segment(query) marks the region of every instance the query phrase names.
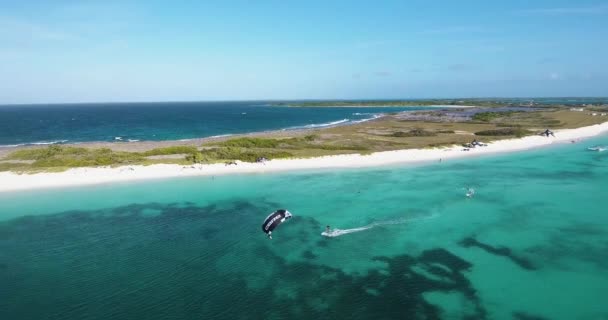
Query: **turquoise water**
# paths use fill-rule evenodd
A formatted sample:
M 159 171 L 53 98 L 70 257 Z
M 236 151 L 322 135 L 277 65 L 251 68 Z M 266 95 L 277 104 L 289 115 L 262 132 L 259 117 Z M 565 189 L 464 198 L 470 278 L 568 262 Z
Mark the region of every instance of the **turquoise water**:
M 378 169 L 302 172 L 163 180 L 0 195 L 0 319 L 443 319 L 608 319 L 608 212 L 605 208 L 608 191 L 608 154 L 584 150 L 589 146 L 608 143 L 608 136 L 580 143 L 515 154 L 443 162 L 422 166 L 397 166 Z M 278 227 L 269 241 L 260 230 L 261 221 L 276 208 L 288 208 L 295 216 Z M 377 223 L 373 228 L 333 238 L 319 236 L 326 224 L 344 230 Z M 473 186 L 477 192 L 472 200 L 464 197 L 466 186 Z

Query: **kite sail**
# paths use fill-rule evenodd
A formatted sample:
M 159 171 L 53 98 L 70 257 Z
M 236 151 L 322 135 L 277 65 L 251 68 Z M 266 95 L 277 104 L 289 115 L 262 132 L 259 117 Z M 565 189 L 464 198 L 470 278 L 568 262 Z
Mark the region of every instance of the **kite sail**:
M 267 234 L 270 239 L 272 239 L 271 235 L 273 230 L 282 223 L 286 220 L 291 218 L 292 214 L 288 211 L 283 209 L 280 209 L 270 214 L 264 221 L 262 225 L 262 230 Z

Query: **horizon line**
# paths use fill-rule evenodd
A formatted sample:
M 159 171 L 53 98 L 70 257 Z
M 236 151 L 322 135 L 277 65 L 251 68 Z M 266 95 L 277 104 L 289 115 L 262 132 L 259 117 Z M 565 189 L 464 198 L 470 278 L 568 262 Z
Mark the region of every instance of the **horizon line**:
M 460 100 L 479 100 L 502 99 L 592 99 L 608 99 L 608 96 L 525 96 L 509 97 L 491 96 L 489 97 L 462 97 L 440 98 L 365 98 L 361 99 L 351 98 L 334 98 L 330 99 L 316 98 L 290 99 L 242 99 L 226 100 L 222 99 L 198 100 L 169 100 L 147 101 L 91 101 L 69 102 L 48 102 L 26 103 L 8 103 L 6 104 L 0 103 L 0 106 L 26 106 L 49 105 L 83 105 L 106 104 L 143 104 L 166 103 L 205 103 L 240 102 L 290 102 L 307 101 L 312 102 L 335 101 L 351 101 L 355 102 L 364 101 L 385 101 L 389 102 L 398 101 L 420 101 L 437 100 L 441 101 Z

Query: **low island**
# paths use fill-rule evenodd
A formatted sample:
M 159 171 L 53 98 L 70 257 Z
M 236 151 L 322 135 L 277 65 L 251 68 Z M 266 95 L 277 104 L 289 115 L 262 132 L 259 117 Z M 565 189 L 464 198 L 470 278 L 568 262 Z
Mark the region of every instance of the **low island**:
M 74 145 L 26 146 L 0 149 L 0 191 L 6 191 L 42 187 L 65 186 L 151 178 L 306 169 L 375 166 L 386 164 L 445 160 L 451 158 L 527 149 L 559 142 L 569 143 L 608 131 L 608 105 L 580 106 L 501 105 L 492 107 L 438 108 L 431 110 L 388 113 L 368 122 L 319 129 L 271 131 L 215 138 L 204 138 L 185 141 L 97 142 Z M 556 136 L 542 135 L 549 130 Z

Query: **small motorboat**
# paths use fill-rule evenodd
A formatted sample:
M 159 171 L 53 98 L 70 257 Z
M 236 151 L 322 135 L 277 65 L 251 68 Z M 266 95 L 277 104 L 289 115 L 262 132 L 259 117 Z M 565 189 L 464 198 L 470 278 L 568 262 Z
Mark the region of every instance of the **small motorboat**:
M 608 147 L 604 146 L 594 146 L 596 147 L 591 147 L 587 148 L 587 150 L 600 152 L 604 151 L 608 149 Z

